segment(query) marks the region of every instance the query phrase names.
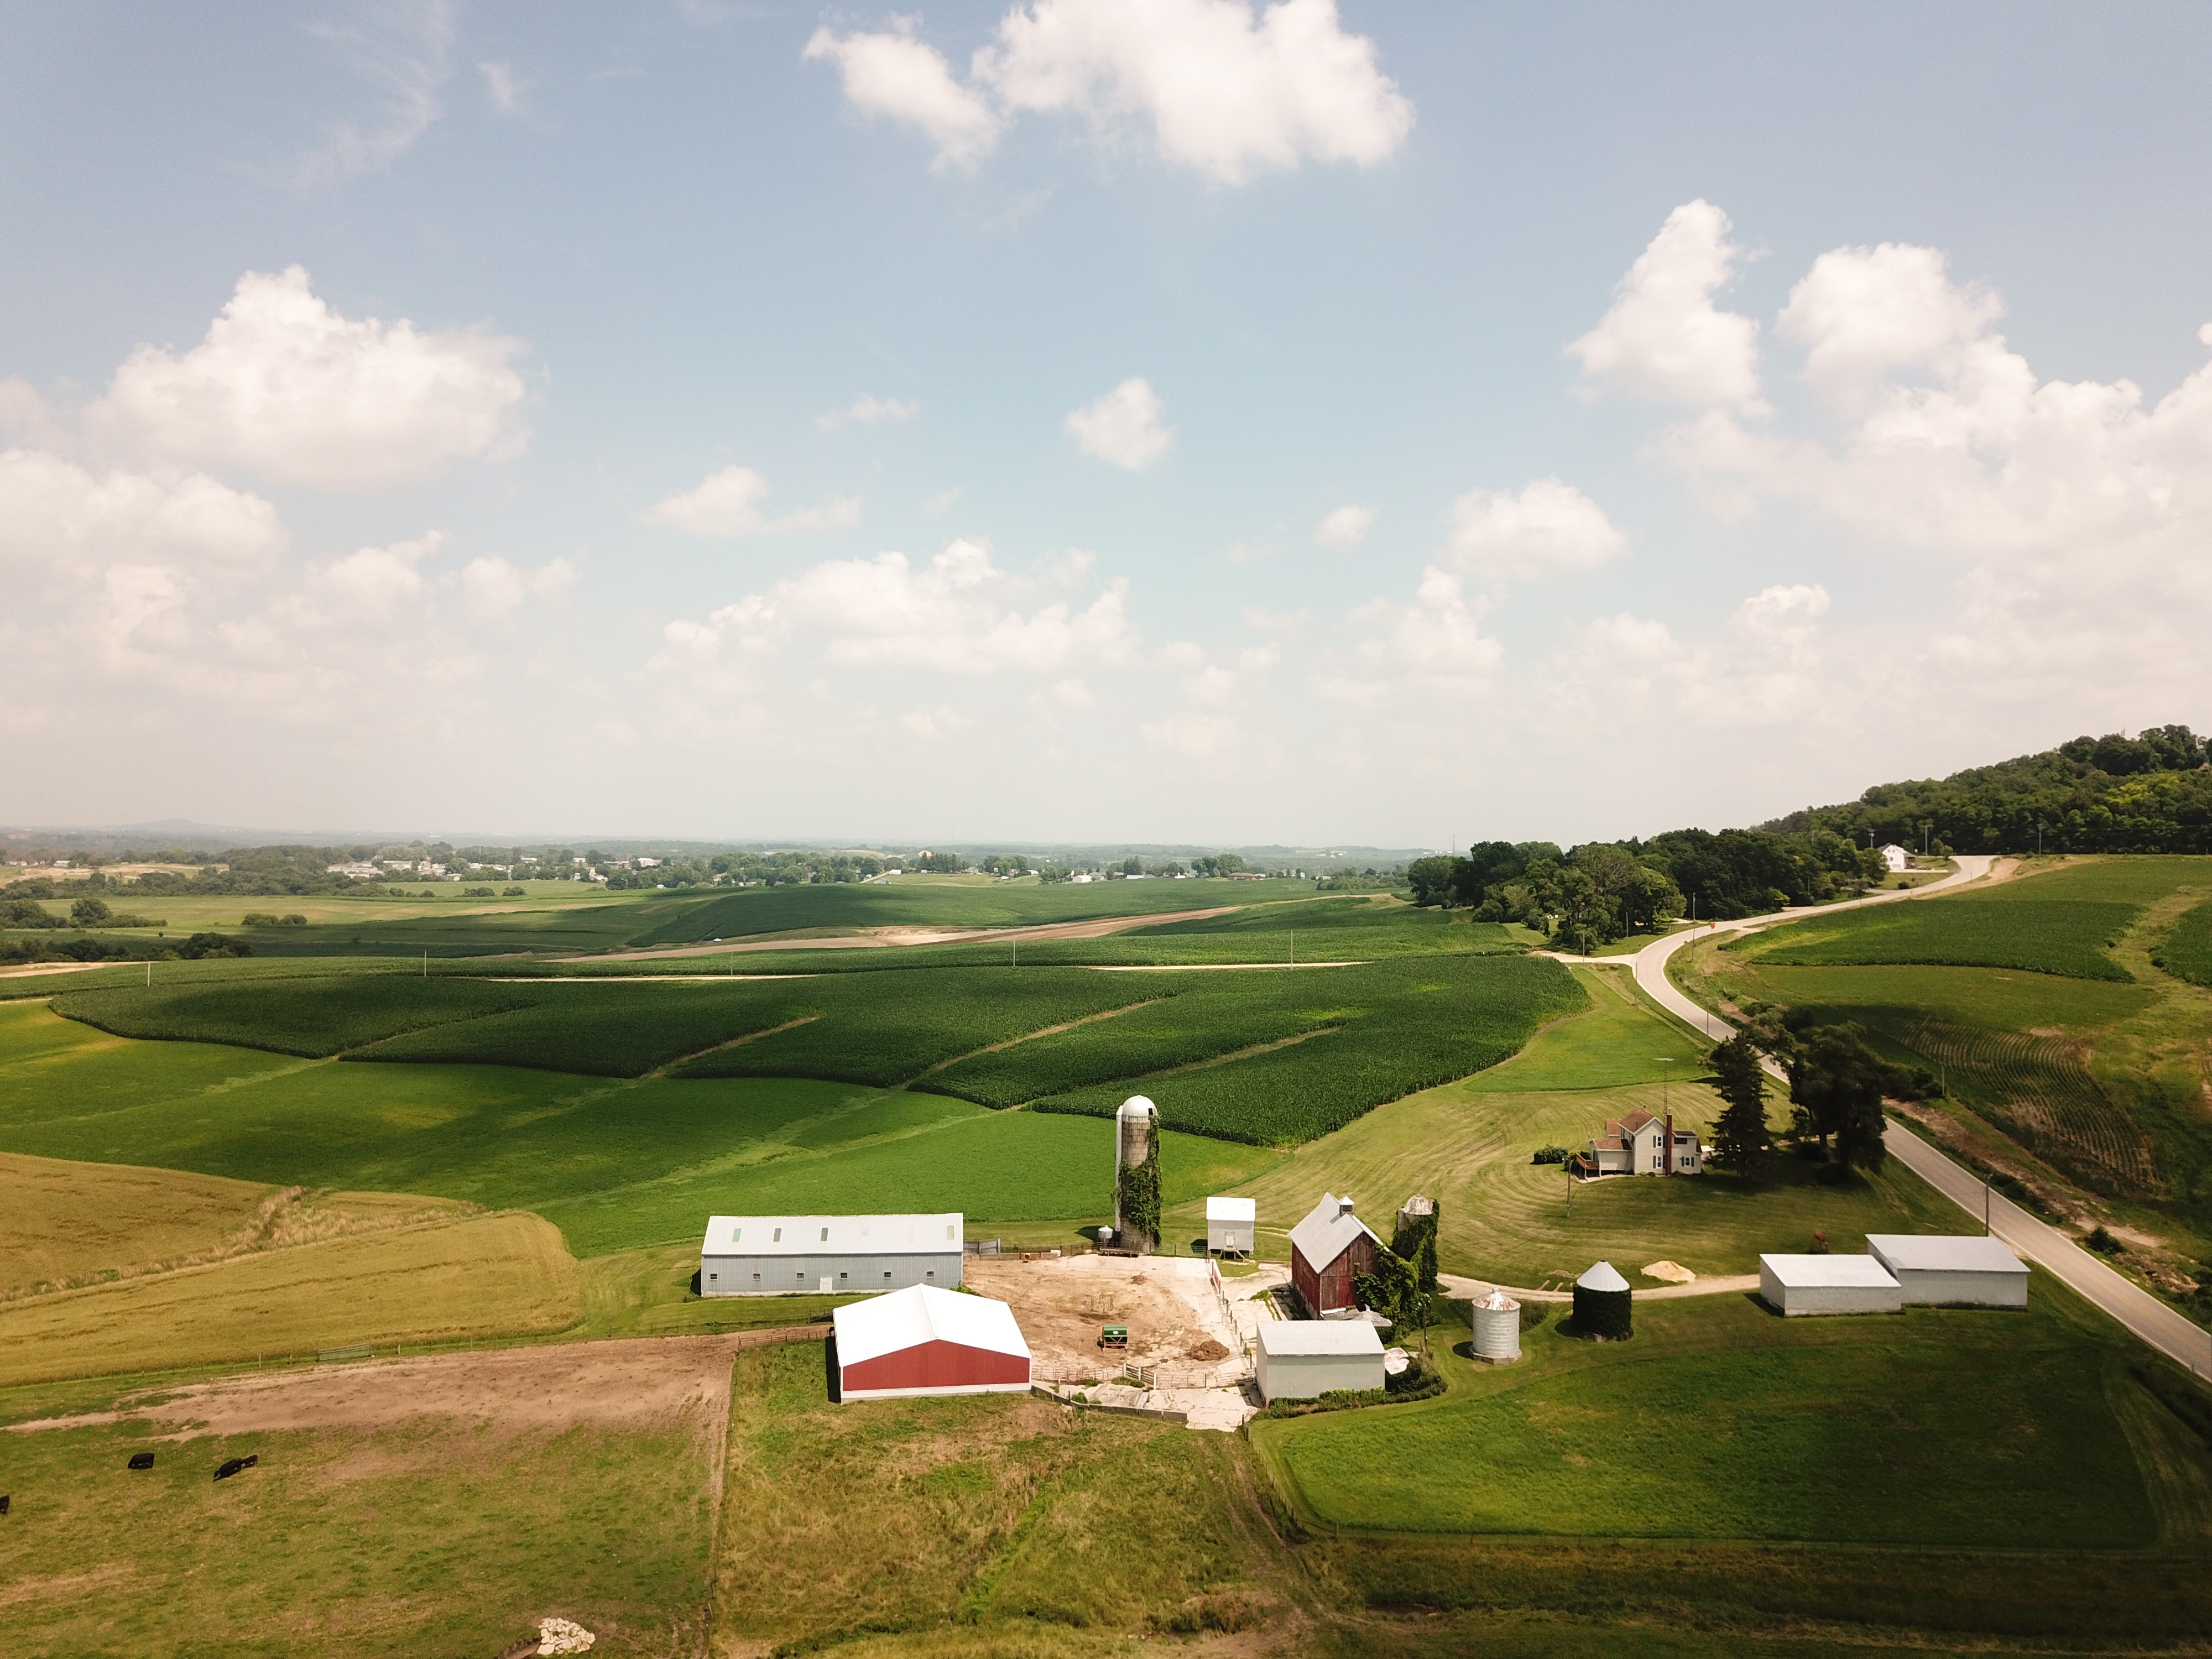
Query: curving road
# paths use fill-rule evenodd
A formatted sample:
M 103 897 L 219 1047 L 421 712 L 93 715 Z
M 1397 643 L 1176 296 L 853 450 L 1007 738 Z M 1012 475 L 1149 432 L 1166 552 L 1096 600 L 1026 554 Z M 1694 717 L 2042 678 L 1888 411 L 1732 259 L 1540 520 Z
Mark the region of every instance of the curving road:
M 2207 1379 L 2212 1379 L 2212 1334 L 2120 1274 L 2063 1232 L 2000 1195 L 1987 1192 L 1980 1178 L 1892 1119 L 1884 1136 L 1887 1151 L 1978 1220 L 1986 1217 L 1988 1231 L 2021 1256 L 2044 1268 L 2152 1346 Z M 1595 964 L 1629 963 L 1638 987 L 1665 1010 L 1716 1042 L 1735 1034 L 1735 1028 L 1685 995 L 1667 976 L 1667 963 L 1674 952 L 1692 941 L 1722 933 L 1747 931 L 1836 910 L 1912 899 L 1949 890 L 1987 877 L 1994 860 L 1989 857 L 1961 855 L 1954 875 L 1912 890 L 1893 891 L 1822 908 L 1818 911 L 1786 911 L 1673 933 L 1628 957 L 1576 959 Z M 1780 1070 L 1768 1062 L 1769 1072 L 1780 1078 Z

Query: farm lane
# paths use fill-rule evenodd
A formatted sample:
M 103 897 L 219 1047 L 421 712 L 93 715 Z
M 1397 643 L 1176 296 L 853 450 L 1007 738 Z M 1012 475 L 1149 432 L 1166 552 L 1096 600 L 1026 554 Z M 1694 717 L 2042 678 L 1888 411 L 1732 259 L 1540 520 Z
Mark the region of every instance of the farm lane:
M 1007 927 L 951 930 L 896 927 L 801 938 L 774 937 L 658 946 L 554 958 L 557 962 L 603 962 L 791 950 L 890 948 L 962 943 L 1100 939 L 1137 927 L 1201 920 L 1234 913 L 1246 906 L 1222 907 Z
M 1552 1291 L 1497 1284 L 1473 1277 L 1438 1273 L 1438 1284 L 1455 1299 L 1474 1299 L 1497 1289 L 1520 1301 L 1564 1304 L 1572 1300 L 1572 1290 Z M 1758 1274 L 1700 1277 L 1691 1283 L 1662 1285 L 1656 1288 L 1634 1287 L 1638 1300 L 1671 1299 L 1758 1291 L 1760 1281 Z
M 2014 1252 L 2046 1270 L 2145 1342 L 2201 1376 L 2212 1377 L 2212 1335 L 2090 1254 L 2066 1234 L 1997 1194 L 1987 1194 L 1990 1231 Z M 1798 909 L 1711 925 L 1667 936 L 1628 957 L 1575 959 L 1594 965 L 1632 963 L 1636 985 L 1664 1009 L 1717 1042 L 1734 1035 L 1735 1029 L 1690 999 L 1668 980 L 1665 965 L 1674 952 L 1693 940 L 1727 932 L 1747 932 L 1835 910 L 1907 900 L 1948 890 L 1990 876 L 1996 860 L 1984 855 L 1960 855 L 1955 874 L 1926 886 L 1809 910 Z M 1981 1218 L 1984 1191 L 1979 1178 L 1894 1120 L 1887 1120 L 1884 1145 L 1892 1154 L 1975 1218 Z M 1780 1079 L 1780 1069 L 1767 1061 L 1768 1072 Z

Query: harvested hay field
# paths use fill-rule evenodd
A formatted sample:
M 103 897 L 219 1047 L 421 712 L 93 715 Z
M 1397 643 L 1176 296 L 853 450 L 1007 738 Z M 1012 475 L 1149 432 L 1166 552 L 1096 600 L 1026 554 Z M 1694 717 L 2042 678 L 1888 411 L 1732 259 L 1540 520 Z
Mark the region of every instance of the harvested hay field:
M 1125 1360 L 1158 1365 L 1161 1389 L 1210 1387 L 1240 1346 L 1237 1333 L 1214 1298 L 1205 1261 L 1172 1257 L 1121 1258 L 1085 1255 L 1021 1261 L 1018 1257 L 975 1258 L 965 1268 L 968 1289 L 1008 1302 L 1033 1352 L 1033 1374 L 1040 1380 L 1078 1382 L 1113 1378 Z M 1111 1322 L 1129 1327 L 1127 1354 L 1097 1346 L 1100 1326 Z
M 556 1228 L 534 1215 L 508 1212 L 245 1255 L 218 1262 L 0 1304 L 0 1385 L 244 1362 L 366 1343 L 441 1341 L 563 1331 L 583 1315 L 580 1273 Z

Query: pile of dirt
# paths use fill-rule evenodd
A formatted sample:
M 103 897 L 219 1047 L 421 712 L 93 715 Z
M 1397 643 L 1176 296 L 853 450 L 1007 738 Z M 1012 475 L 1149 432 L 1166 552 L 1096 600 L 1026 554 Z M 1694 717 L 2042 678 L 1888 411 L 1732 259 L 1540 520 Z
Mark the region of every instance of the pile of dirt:
M 1188 1352 L 1188 1358 L 1201 1362 L 1215 1362 L 1230 1358 L 1231 1350 L 1218 1340 L 1209 1338 L 1192 1346 Z

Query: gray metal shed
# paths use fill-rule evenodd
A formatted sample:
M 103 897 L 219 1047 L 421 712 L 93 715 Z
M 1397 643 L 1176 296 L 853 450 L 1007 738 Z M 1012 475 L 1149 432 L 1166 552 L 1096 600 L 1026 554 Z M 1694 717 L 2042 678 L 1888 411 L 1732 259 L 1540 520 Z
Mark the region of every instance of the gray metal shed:
M 1870 1255 L 1771 1254 L 1759 1256 L 1761 1297 L 1784 1316 L 1838 1314 L 1896 1313 L 1902 1309 L 1902 1293 L 1897 1279 Z
M 881 1292 L 927 1284 L 950 1290 L 962 1284 L 965 1224 L 961 1212 L 836 1216 L 711 1217 L 702 1242 L 699 1286 L 702 1296 Z
M 2028 1267 L 1995 1238 L 1983 1236 L 1869 1235 L 1868 1243 L 1873 1256 L 1899 1280 L 1905 1304 L 1990 1306 L 2025 1308 L 2027 1302 Z
M 1256 1201 L 1249 1198 L 1215 1195 L 1206 1199 L 1207 1246 L 1210 1253 L 1250 1255 L 1254 1249 L 1254 1238 L 1256 1219 Z
M 1351 1320 L 1262 1321 L 1256 1329 L 1256 1380 L 1264 1400 L 1313 1398 L 1329 1391 L 1381 1389 L 1384 1385 L 1384 1352 L 1375 1326 L 1364 1319 Z

